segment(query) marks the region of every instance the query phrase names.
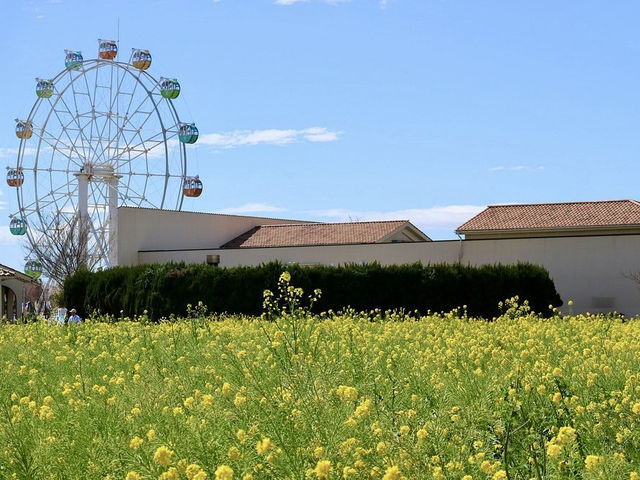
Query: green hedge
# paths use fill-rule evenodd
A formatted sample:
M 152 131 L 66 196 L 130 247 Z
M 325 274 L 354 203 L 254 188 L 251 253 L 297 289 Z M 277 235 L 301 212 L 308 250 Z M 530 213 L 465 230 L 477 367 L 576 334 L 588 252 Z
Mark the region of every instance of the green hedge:
M 562 302 L 545 268 L 529 264 L 493 265 L 474 267 L 455 264 L 423 265 L 419 263 L 407 265 L 381 266 L 377 264 L 339 266 L 287 266 L 273 262 L 256 267 L 221 268 L 199 264 L 162 264 L 118 267 L 98 272 L 80 272 L 66 279 L 59 299 L 69 308 L 75 307 L 83 317 L 94 311 L 119 316 L 121 311 L 127 316 L 139 315 L 146 309 L 152 319 L 186 314 L 187 305 L 203 301 L 211 312 L 259 315 L 262 310 L 262 293 L 265 288 L 276 292 L 277 281 L 282 271 L 288 270 L 292 277 L 291 284 L 310 294 L 316 287 L 322 290 L 322 297 L 313 309 L 318 311 L 337 310 L 349 306 L 358 311 L 362 310 L 403 308 L 407 310 L 442 312 L 467 304 L 469 315 L 490 318 L 499 315 L 498 303 L 515 295 L 528 300 L 534 311 L 544 314 L 549 313 L 549 305 L 560 306 Z

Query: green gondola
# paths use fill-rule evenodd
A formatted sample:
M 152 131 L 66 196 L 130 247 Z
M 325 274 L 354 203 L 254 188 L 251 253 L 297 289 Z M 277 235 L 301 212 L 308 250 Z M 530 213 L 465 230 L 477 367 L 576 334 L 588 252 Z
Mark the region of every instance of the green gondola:
M 38 279 L 42 274 L 42 263 L 37 260 L 28 260 L 25 265 L 25 274 L 30 277 L 34 279 Z
M 180 93 L 180 83 L 175 79 L 160 78 L 160 85 L 161 95 L 165 98 L 170 99 L 174 99 L 178 97 Z
M 50 80 L 36 79 L 37 83 L 36 88 L 36 93 L 38 97 L 43 98 L 49 98 L 53 95 L 54 86 L 53 82 Z

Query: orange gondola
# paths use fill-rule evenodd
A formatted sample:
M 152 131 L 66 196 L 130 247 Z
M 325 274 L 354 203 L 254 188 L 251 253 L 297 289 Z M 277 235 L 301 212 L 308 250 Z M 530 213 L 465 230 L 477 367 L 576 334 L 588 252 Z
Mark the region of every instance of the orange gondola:
M 8 185 L 11 187 L 19 187 L 23 185 L 24 179 L 24 175 L 21 168 L 9 168 L 7 172 L 6 180 Z
M 152 58 L 148 50 L 137 49 L 133 49 L 132 58 L 132 65 L 136 68 L 144 71 L 150 67 Z
M 118 47 L 116 42 L 112 40 L 105 40 L 99 39 L 99 58 L 106 60 L 112 60 L 116 58 L 117 54 Z
M 198 175 L 194 177 L 187 177 L 184 179 L 183 190 L 183 194 L 188 197 L 198 197 L 201 195 L 203 188 L 203 184 Z

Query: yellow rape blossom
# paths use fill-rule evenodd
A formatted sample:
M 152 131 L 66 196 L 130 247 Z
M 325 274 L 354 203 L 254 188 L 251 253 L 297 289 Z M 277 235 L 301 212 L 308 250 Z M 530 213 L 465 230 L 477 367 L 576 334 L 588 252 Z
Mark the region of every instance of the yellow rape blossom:
M 174 452 L 164 445 L 157 448 L 154 454 L 153 461 L 163 466 L 168 466 L 171 462 L 172 457 Z
M 317 462 L 316 466 L 313 471 L 317 478 L 325 478 L 325 479 L 329 478 L 332 469 L 331 462 L 327 460 L 321 460 Z
M 226 465 L 221 465 L 216 469 L 215 474 L 215 479 L 218 480 L 233 480 L 233 476 L 234 472 L 232 468 Z

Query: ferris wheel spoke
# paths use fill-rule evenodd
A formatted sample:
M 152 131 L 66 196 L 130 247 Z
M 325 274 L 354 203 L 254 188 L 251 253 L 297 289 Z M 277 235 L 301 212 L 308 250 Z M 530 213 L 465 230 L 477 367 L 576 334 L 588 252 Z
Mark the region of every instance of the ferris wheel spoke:
M 52 105 L 50 100 L 51 107 L 53 112 L 54 112 L 55 116 L 59 122 L 63 132 L 66 136 L 74 150 L 79 156 L 83 156 L 75 147 L 74 143 L 69 134 L 67 130 L 66 126 L 60 117 L 60 113 L 63 111 L 58 111 L 53 103 Z M 64 113 L 69 113 L 69 114 L 73 120 L 74 115 L 68 110 Z M 61 96 L 58 98 L 62 98 Z
M 74 115 L 71 111 L 64 97 L 61 97 L 63 104 L 67 109 L 71 115 L 72 119 L 72 122 L 75 121 L 79 134 L 82 139 L 81 144 L 83 152 L 83 157 L 84 159 L 88 158 L 87 144 L 89 149 L 91 149 L 91 145 L 88 138 L 84 135 L 84 131 L 80 123 L 81 118 L 79 109 L 78 104 L 77 95 L 79 94 L 76 90 L 74 81 L 71 81 L 72 96 L 76 113 Z
M 52 193 L 45 195 L 28 206 L 23 208 L 26 211 L 35 211 L 42 219 L 42 215 L 50 211 L 51 206 L 55 205 L 57 212 L 63 212 L 63 207 L 72 201 L 70 195 L 66 193 L 55 196 L 56 191 Z M 61 201 L 64 197 L 64 202 Z M 57 189 L 61 190 L 62 188 Z
M 177 136 L 177 131 L 171 135 L 167 136 L 161 132 L 153 135 L 145 139 L 141 139 L 138 143 L 132 146 L 127 146 L 126 153 L 135 152 L 135 155 L 127 160 L 123 161 L 123 166 L 127 164 L 143 155 L 145 155 L 157 147 L 162 144 L 167 144 L 173 137 Z M 147 148 L 147 144 L 154 144 L 149 148 Z M 121 156 L 119 160 L 122 160 Z
M 71 147 L 63 142 L 59 137 L 49 133 L 45 128 L 37 125 L 32 122 L 32 131 L 34 135 L 46 143 L 49 147 L 53 147 L 54 143 L 61 143 L 65 148 L 70 149 Z
M 54 152 L 58 152 L 77 165 L 83 164 L 71 154 L 75 152 L 81 160 L 82 157 L 75 147 L 73 141 L 67 131 L 67 137 L 70 141 L 70 146 L 62 140 L 60 135 L 56 135 L 47 131 L 45 127 L 38 129 L 38 131 L 34 128 L 34 133 L 51 148 Z M 58 145 L 62 145 L 62 148 Z M 68 154 L 64 152 L 69 152 Z
M 126 119 L 125 118 L 122 126 L 121 126 L 114 120 L 113 115 L 109 115 L 108 119 L 111 128 L 111 124 L 114 124 L 117 130 L 115 137 L 110 134 L 109 138 L 111 138 L 105 149 L 100 156 L 96 158 L 96 162 L 97 161 L 104 158 L 104 153 L 111 150 L 115 150 L 115 155 L 109 156 L 112 158 L 117 158 L 121 154 L 119 145 L 120 139 L 124 137 L 124 133 L 126 130 L 124 127 L 126 123 Z M 124 118 L 117 115 L 115 119 Z M 111 145 L 115 142 L 115 146 Z
M 118 131 L 114 139 L 116 143 L 116 152 L 118 152 L 117 156 L 119 156 L 119 142 L 121 137 L 124 137 L 124 132 L 130 120 L 129 112 L 139 84 L 139 81 L 134 82 L 133 90 L 130 92 L 126 92 L 122 91 L 122 84 L 127 75 L 123 75 L 118 86 L 118 95 L 116 95 L 116 101 L 120 95 L 129 95 L 129 101 L 123 117 L 120 114 L 119 108 L 116 108 L 117 115 L 117 119 L 123 118 L 122 125 L 118 125 L 116 121 L 116 127 Z M 146 97 L 142 101 L 141 105 L 146 101 Z M 113 110 L 113 102 L 110 109 Z M 126 73 L 130 73 L 128 69 Z
M 37 134 L 36 135 L 49 146 L 47 147 L 51 148 L 52 152 L 56 152 L 65 157 L 70 161 L 77 165 L 82 166 L 75 158 L 69 154 L 65 153 L 65 151 L 73 152 L 75 150 L 68 146 L 54 137 L 48 137 Z M 59 142 L 62 146 L 62 148 L 58 146 Z

